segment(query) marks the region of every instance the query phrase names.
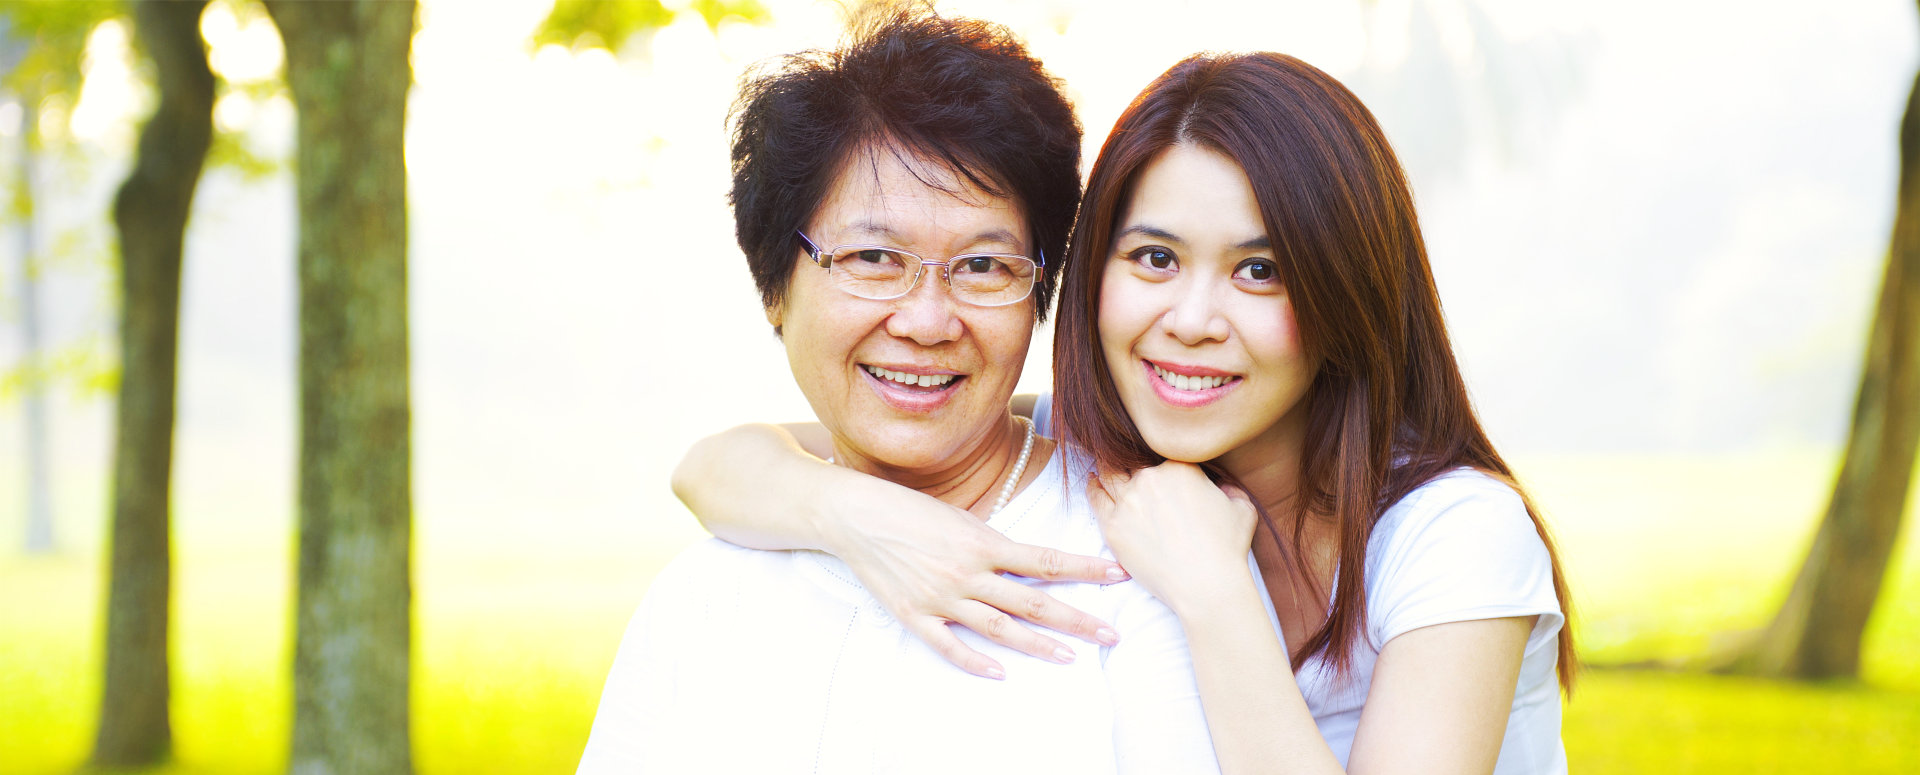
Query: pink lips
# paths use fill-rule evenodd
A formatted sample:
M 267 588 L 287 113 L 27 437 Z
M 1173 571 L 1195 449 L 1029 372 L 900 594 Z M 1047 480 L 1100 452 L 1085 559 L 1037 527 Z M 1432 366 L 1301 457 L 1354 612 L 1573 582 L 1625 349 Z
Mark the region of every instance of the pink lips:
M 1202 367 L 1149 361 L 1142 359 L 1140 363 L 1147 379 L 1156 394 L 1162 401 L 1175 407 L 1194 408 L 1207 405 L 1221 398 L 1238 386 L 1243 380 L 1228 372 Z M 1178 389 L 1161 378 L 1155 370 L 1155 366 L 1175 374 L 1191 377 L 1229 377 L 1228 381 L 1216 387 L 1198 391 Z
M 963 375 L 939 389 L 912 387 L 876 376 L 863 367 L 857 367 L 859 374 L 865 378 L 878 397 L 890 406 L 900 411 L 912 413 L 924 413 L 934 411 L 952 399 L 956 392 L 955 388 L 967 379 Z M 935 375 L 954 373 L 946 371 L 924 371 L 891 368 L 887 370 L 906 373 Z

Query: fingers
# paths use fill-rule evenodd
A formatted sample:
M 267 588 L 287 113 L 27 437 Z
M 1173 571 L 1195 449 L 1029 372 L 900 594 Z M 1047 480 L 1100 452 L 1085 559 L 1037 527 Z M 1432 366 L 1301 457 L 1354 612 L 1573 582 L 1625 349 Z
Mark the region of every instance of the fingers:
M 1127 574 L 1117 563 L 1102 558 L 1073 554 L 1050 548 L 1011 542 L 1000 558 L 999 569 L 1013 574 L 1049 581 L 1077 581 L 1104 584 L 1127 580 Z
M 936 651 L 940 656 L 961 669 L 973 675 L 996 680 L 1005 680 L 1005 671 L 998 662 L 968 647 L 949 629 L 945 620 L 932 617 L 916 617 L 910 622 L 903 622 L 907 628 Z
M 994 642 L 1037 658 L 1066 665 L 1074 660 L 1074 652 L 1059 641 L 1041 634 L 1024 625 L 1005 612 L 978 601 L 969 600 L 961 603 L 957 608 L 953 621 L 974 631 Z
M 1117 633 L 1106 623 L 1056 599 L 1041 590 L 1004 579 L 996 579 L 990 588 L 979 590 L 976 599 L 1001 612 L 1086 641 L 1103 645 L 1113 645 L 1118 642 Z M 1040 653 L 1003 640 L 1003 644 L 1040 658 L 1049 658 L 1049 653 Z

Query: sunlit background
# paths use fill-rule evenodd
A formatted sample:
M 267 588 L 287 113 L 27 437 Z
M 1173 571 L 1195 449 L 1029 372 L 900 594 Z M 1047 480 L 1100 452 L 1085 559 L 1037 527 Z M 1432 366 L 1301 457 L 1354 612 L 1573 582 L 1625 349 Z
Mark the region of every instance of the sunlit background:
M 1194 50 L 1272 49 L 1297 55 L 1343 80 L 1377 113 L 1409 171 L 1458 353 L 1484 421 L 1546 509 L 1562 540 L 1587 653 L 1615 663 L 1700 652 L 1724 632 L 1763 624 L 1799 561 L 1836 469 L 1891 225 L 1900 116 L 1920 58 L 1915 7 L 1897 0 L 1785 5 L 1715 0 L 1578 3 L 1531 0 L 1267 0 L 1248 2 L 946 1 L 942 9 L 1009 24 L 1065 83 L 1087 131 L 1086 164 L 1125 103 L 1153 76 Z M 525 748 L 531 772 L 576 758 L 621 627 L 660 562 L 703 533 L 666 489 L 667 473 L 691 440 L 737 423 L 807 417 L 733 241 L 727 191 L 726 114 L 743 68 L 768 56 L 837 41 L 842 9 L 816 0 L 764 0 L 771 23 L 707 22 L 693 12 L 616 53 L 528 43 L 550 1 L 422 2 L 409 121 L 416 555 L 416 733 L 423 770 L 496 771 L 461 757 L 478 745 Z M 211 165 L 196 198 L 186 253 L 174 485 L 176 733 L 183 760 L 246 747 L 232 772 L 277 768 L 285 752 L 296 445 L 293 108 L 283 93 L 235 88 L 216 104 L 216 123 L 282 169 L 262 175 Z M 24 558 L 26 451 L 18 384 L 0 397 L 0 677 L 0 703 L 36 708 L 55 751 L 20 762 L 0 721 L 0 771 L 49 771 L 83 757 L 98 696 L 100 576 L 109 470 L 116 294 L 108 206 L 152 98 L 123 24 L 106 24 L 89 40 L 85 86 L 68 120 L 39 127 L 74 150 L 37 163 L 41 229 L 51 249 L 39 268 L 44 346 L 65 365 L 50 386 L 56 556 Z M 1864 678 L 1900 698 L 1920 698 L 1920 566 L 1908 538 L 1869 636 Z M 280 38 L 258 8 L 216 1 L 201 23 L 217 74 L 234 84 L 278 79 Z M 0 371 L 21 360 L 19 278 L 8 240 L 0 246 Z M 1047 389 L 1047 347 L 1035 347 L 1021 386 Z M 0 102 L 0 147 L 17 141 L 20 105 Z M 1569 707 L 1569 752 L 1598 757 L 1576 734 L 1580 696 Z M 1920 715 L 1887 733 L 1915 740 Z

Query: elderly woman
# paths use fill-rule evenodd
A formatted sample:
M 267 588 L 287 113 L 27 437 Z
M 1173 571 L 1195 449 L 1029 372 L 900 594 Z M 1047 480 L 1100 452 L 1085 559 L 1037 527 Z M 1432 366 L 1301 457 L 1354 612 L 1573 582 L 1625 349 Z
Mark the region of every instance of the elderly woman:
M 1014 541 L 1084 556 L 1105 552 L 1081 483 L 1064 474 L 1053 445 L 1008 411 L 1008 402 L 1051 287 L 1078 196 L 1078 125 L 1055 83 L 1007 32 L 983 23 L 902 13 L 874 22 L 842 51 L 796 55 L 747 84 L 737 113 L 733 197 L 738 239 L 800 387 L 826 430 L 837 465 L 909 487 L 965 512 Z M 691 547 L 660 574 L 629 627 L 606 684 L 580 771 L 735 772 L 1213 772 L 1217 769 L 1177 618 L 1137 584 L 1034 583 L 1058 601 L 1117 629 L 1093 634 L 1100 645 L 1052 652 L 1053 669 L 1030 669 L 1036 659 L 963 631 L 956 635 L 1007 665 L 1000 682 L 972 679 L 889 615 L 837 558 L 814 551 L 760 552 L 712 540 Z

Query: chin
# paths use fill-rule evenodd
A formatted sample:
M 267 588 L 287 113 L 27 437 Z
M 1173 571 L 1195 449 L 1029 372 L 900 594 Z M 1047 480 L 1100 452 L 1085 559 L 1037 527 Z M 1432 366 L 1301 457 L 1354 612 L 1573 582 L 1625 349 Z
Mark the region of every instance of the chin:
M 1207 438 L 1186 434 L 1151 433 L 1143 430 L 1142 434 L 1149 447 L 1154 453 L 1171 461 L 1199 464 L 1218 458 L 1227 451 L 1218 439 Z

